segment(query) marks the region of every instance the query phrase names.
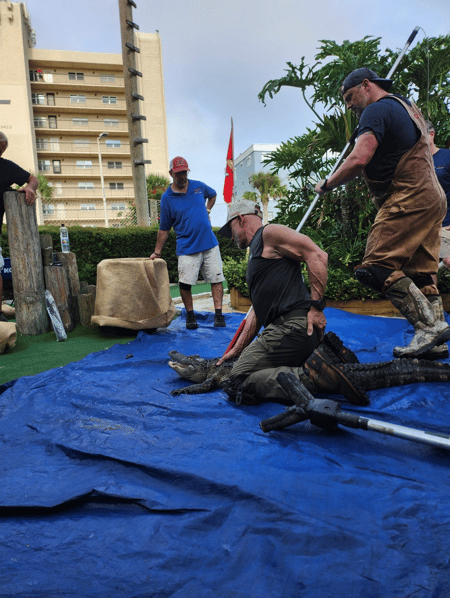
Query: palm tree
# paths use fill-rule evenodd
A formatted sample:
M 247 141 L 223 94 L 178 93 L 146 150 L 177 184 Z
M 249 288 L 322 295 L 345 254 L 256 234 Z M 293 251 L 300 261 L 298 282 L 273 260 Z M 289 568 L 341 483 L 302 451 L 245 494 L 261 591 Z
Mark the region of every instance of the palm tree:
M 246 192 L 248 195 L 247 199 L 258 200 L 259 199 L 262 204 L 263 212 L 263 220 L 264 224 L 268 224 L 268 206 L 269 200 L 283 197 L 286 193 L 286 188 L 282 185 L 281 180 L 277 174 L 273 174 L 269 172 L 260 171 L 260 172 L 254 174 L 249 177 L 249 184 L 259 193 L 253 192 Z M 253 193 L 252 197 L 249 196 Z

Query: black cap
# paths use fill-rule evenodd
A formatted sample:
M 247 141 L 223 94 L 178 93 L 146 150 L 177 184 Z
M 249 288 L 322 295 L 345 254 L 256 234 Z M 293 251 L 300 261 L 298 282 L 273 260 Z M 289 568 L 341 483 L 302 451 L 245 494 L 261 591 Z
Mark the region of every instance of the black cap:
M 376 73 L 372 70 L 365 67 L 362 67 L 351 72 L 344 80 L 341 89 L 341 93 L 342 95 L 349 89 L 361 83 L 366 79 L 377 84 L 386 91 L 388 91 L 392 85 L 393 81 L 391 79 L 387 79 L 379 78 Z

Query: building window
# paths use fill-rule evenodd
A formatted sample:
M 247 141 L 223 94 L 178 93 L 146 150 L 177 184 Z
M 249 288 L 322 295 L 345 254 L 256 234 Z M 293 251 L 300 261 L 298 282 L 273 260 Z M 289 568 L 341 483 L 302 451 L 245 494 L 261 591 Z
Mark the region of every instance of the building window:
M 49 115 L 48 118 L 49 124 L 49 128 L 54 129 L 58 128 L 57 127 L 57 117 L 54 115 Z
M 61 174 L 61 161 L 59 160 L 53 160 L 53 173 L 56 174 Z
M 36 141 L 36 146 L 37 150 L 44 150 L 49 149 L 49 143 L 48 139 L 44 138 L 37 138 Z
M 251 156 L 247 158 L 247 162 L 246 163 L 247 167 L 251 166 L 252 161 Z
M 120 140 L 106 139 L 106 147 L 111 148 L 120 148 L 121 146 L 121 142 Z
M 41 70 L 31 70 L 33 71 L 29 71 L 30 77 L 30 81 L 43 81 L 43 74 Z
M 265 161 L 265 160 L 269 158 L 270 154 L 271 153 L 261 153 L 261 155 L 260 159 L 261 163 Z
M 82 94 L 71 94 L 70 97 L 70 103 L 86 103 L 86 95 Z
M 124 183 L 120 182 L 110 182 L 109 184 L 109 188 L 112 189 L 119 189 L 123 190 L 124 188 Z
M 101 74 L 100 77 L 100 82 L 104 83 L 111 82 L 115 82 L 115 75 L 113 74 Z
M 53 189 L 53 195 L 56 196 L 62 196 L 63 194 L 62 183 L 58 182 L 54 183 L 52 182 L 48 182 L 49 187 L 52 187 Z
M 102 103 L 105 104 L 117 104 L 117 97 L 115 96 L 102 96 Z
M 51 106 L 55 106 L 55 94 L 53 93 L 47 93 L 47 105 Z
M 119 125 L 119 119 L 104 119 L 104 125 L 107 127 L 118 127 Z
M 49 160 L 38 160 L 38 170 L 42 172 L 49 171 L 51 170 L 51 161 Z
M 36 128 L 40 128 L 47 127 L 47 120 L 45 117 L 41 116 L 34 116 L 34 127 Z
M 95 204 L 81 204 L 80 207 L 80 209 L 84 211 L 91 210 L 95 210 Z
M 76 167 L 79 169 L 92 169 L 93 165 L 91 160 L 79 160 L 81 161 L 76 161 Z
M 72 122 L 74 126 L 78 126 L 87 127 L 89 123 L 89 120 L 86 118 L 74 118 L 73 117 Z
M 93 190 L 94 188 L 94 183 L 92 182 L 81 181 L 83 182 L 78 182 L 78 188 L 84 190 Z
M 73 141 L 73 145 L 76 146 L 76 149 L 81 148 L 88 148 L 90 144 L 90 141 L 87 139 L 76 139 Z
M 76 72 L 68 72 L 69 80 L 85 81 L 84 80 L 84 73 Z
M 53 74 L 49 71 L 45 71 L 44 73 L 44 77 L 43 77 L 45 82 L 49 82 L 49 83 L 53 82 Z
M 111 204 L 110 208 L 112 209 L 110 210 L 126 210 L 126 208 L 125 204 Z
M 108 169 L 122 169 L 122 162 L 120 161 L 108 161 L 107 165 Z
M 59 142 L 58 138 L 50 138 L 50 142 L 49 146 L 50 150 L 55 151 L 59 151 L 60 149 Z
M 32 104 L 37 105 L 45 105 L 45 95 L 42 93 L 32 93 Z
M 44 217 L 46 215 L 53 215 L 55 212 L 55 208 L 53 204 L 47 204 L 43 203 L 42 208 Z

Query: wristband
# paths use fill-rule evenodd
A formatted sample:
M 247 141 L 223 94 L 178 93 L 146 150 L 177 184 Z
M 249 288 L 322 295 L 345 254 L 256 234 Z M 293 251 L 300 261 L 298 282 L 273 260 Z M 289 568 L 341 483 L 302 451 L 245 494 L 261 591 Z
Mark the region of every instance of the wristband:
M 158 257 L 161 257 L 161 253 L 159 253 L 153 252 L 154 255 Z
M 324 181 L 323 185 L 319 188 L 324 191 L 329 191 L 329 189 L 327 189 L 327 184 L 328 180 L 327 177 Z

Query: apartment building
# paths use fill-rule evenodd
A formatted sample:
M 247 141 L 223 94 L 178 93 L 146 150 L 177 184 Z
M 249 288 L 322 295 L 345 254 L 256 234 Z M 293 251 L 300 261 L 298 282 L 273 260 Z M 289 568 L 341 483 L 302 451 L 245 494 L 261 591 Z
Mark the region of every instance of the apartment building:
M 31 26 L 31 20 L 24 4 L 0 0 L 0 39 L 2 55 L 2 68 L 0 72 L 0 128 L 9 137 L 9 147 L 4 156 L 16 162 L 29 171 L 45 175 L 52 188 L 52 200 L 38 204 L 38 222 L 74 224 L 97 226 L 120 226 L 125 218 L 134 199 L 122 55 L 35 49 L 35 36 Z M 136 44 L 139 48 L 138 67 L 142 75 L 139 92 L 144 98 L 139 104 L 139 114 L 146 118 L 141 121 L 142 137 L 149 140 L 144 145 L 144 159 L 152 162 L 145 165 L 146 175 L 153 173 L 167 176 L 168 152 L 160 35 L 136 32 Z

